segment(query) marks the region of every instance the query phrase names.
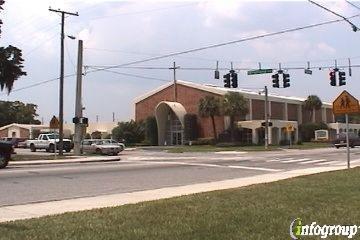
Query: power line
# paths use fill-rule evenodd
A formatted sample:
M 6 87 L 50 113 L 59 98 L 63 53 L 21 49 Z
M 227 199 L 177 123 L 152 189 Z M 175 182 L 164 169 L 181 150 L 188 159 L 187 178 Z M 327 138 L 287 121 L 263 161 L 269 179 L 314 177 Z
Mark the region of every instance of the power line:
M 56 81 L 60 79 L 59 77 L 55 78 L 54 78 L 47 80 L 39 82 L 23 87 L 15 89 L 12 90 L 11 93 L 19 91 L 24 90 L 38 86 L 46 84 L 50 82 L 52 82 Z M 77 75 L 75 74 L 67 74 L 69 75 L 65 75 L 64 78 L 66 78 L 71 77 Z M 8 94 L 4 93 L 0 95 L 1 96 L 7 95 Z
M 172 81 L 164 79 L 151 77 L 140 75 L 132 74 L 120 72 L 115 71 L 111 70 L 105 70 L 103 71 L 108 72 L 120 75 L 133 77 L 147 79 L 151 80 L 155 80 L 165 82 L 170 82 Z
M 352 27 L 353 31 L 355 32 L 359 29 L 356 26 L 345 17 L 325 7 L 311 0 L 307 0 L 311 3 L 331 13 L 341 18 L 345 21 L 349 23 Z
M 360 10 L 360 6 L 359 8 L 358 6 L 354 4 L 349 1 L 345 0 L 346 2 L 355 8 L 358 8 L 356 9 Z
M 346 20 L 341 19 L 338 20 L 334 20 L 305 26 L 288 29 L 270 33 L 249 37 L 237 40 L 221 43 L 198 48 L 196 48 L 184 51 L 172 53 L 160 56 L 145 59 L 117 65 L 104 68 L 97 69 L 89 71 L 88 73 L 101 71 L 113 68 L 117 68 L 136 64 L 162 59 L 179 55 L 186 54 L 199 51 L 215 48 L 233 44 L 238 43 L 250 41 L 262 38 L 264 38 L 272 36 L 280 35 L 291 32 L 307 29 L 321 26 L 344 21 Z M 359 14 L 346 18 L 349 19 L 354 18 L 360 16 L 360 14 Z

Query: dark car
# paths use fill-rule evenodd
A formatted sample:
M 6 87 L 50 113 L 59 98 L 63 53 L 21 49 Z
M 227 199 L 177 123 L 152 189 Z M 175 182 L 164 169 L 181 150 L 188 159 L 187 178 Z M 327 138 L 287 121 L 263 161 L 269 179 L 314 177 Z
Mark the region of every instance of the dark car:
M 14 151 L 12 144 L 8 142 L 2 141 L 0 141 L 0 169 L 3 168 L 5 168 L 8 164 L 9 161 L 11 157 L 11 155 Z
M 337 138 L 333 141 L 333 145 L 337 148 L 342 147 L 346 147 L 346 133 L 341 133 L 339 134 L 338 134 Z M 350 132 L 349 133 L 349 146 L 353 148 L 356 146 L 360 146 L 360 137 L 354 133 Z
M 14 146 L 12 147 L 19 148 L 17 147 L 22 148 L 26 148 L 26 146 L 25 141 L 28 139 L 24 138 L 16 138 L 6 137 L 8 138 L 4 138 L 1 140 L 8 142 L 9 142 Z

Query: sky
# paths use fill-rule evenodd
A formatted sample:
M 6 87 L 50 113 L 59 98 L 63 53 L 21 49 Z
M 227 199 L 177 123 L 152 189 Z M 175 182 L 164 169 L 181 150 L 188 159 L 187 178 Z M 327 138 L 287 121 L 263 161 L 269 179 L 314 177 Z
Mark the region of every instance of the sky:
M 173 80 L 173 72 L 168 69 L 174 62 L 181 68 L 177 72 L 177 79 L 187 81 L 223 86 L 223 79 L 214 79 L 214 70 L 187 70 L 182 68 L 215 68 L 218 60 L 220 68 L 230 68 L 232 61 L 234 68 L 246 68 L 257 69 L 260 63 L 263 68 L 277 69 L 280 62 L 283 69 L 289 67 L 301 68 L 297 70 L 288 70 L 291 80 L 291 87 L 283 89 L 272 89 L 271 74 L 250 76 L 244 70 L 238 73 L 239 87 L 257 91 L 267 85 L 270 93 L 292 96 L 305 97 L 311 94 L 318 95 L 324 102 L 332 102 L 343 90 L 347 90 L 356 97 L 360 98 L 360 68 L 352 67 L 352 77 L 348 76 L 348 68 L 343 69 L 347 75 L 346 86 L 340 87 L 331 87 L 329 83 L 329 67 L 334 67 L 336 59 L 338 66 L 348 66 L 348 57 L 353 65 L 360 64 L 360 31 L 354 32 L 348 23 L 340 22 L 309 29 L 224 46 L 132 65 L 125 68 L 112 68 L 111 72 L 105 71 L 91 72 L 94 67 L 119 65 L 176 52 L 184 51 L 220 43 L 238 40 L 248 37 L 339 19 L 340 18 L 306 1 L 242 1 L 238 0 L 180 1 L 134 1 L 70 0 L 66 1 L 50 0 L 25 1 L 21 0 L 6 0 L 1 13 L 2 24 L 1 46 L 13 45 L 23 50 L 24 64 L 27 75 L 15 82 L 13 91 L 8 95 L 4 92 L 0 92 L 0 100 L 19 101 L 37 104 L 39 119 L 46 123 L 59 112 L 59 86 L 60 58 L 60 16 L 48 10 L 50 7 L 71 12 L 78 12 L 79 16 L 67 16 L 65 20 L 65 35 L 76 36 L 75 40 L 65 37 L 65 75 L 71 75 L 76 73 L 78 39 L 84 40 L 84 65 L 87 72 L 83 78 L 83 104 L 85 108 L 84 115 L 88 117 L 90 122 L 98 120 L 104 122 L 112 121 L 113 112 L 117 121 L 127 121 L 134 118 L 134 99 Z M 76 77 L 72 76 L 65 78 L 64 93 L 64 121 L 70 122 L 74 115 Z M 323 1 L 319 3 L 346 17 L 360 14 L 360 10 L 343 1 Z M 305 75 L 304 70 L 309 62 L 311 67 L 321 67 L 313 70 L 313 75 Z M 360 16 L 349 20 L 360 28 Z M 226 74 L 228 70 L 221 70 L 220 75 Z M 143 69 L 156 67 L 165 69 Z M 360 2 L 352 2 L 360 7 Z M 37 87 L 28 87 L 38 83 Z

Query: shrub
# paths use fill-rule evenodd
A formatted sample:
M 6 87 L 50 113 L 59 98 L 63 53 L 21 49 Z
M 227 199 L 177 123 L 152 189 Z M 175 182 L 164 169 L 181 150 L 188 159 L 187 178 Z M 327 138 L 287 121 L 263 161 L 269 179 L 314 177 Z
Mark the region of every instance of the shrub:
M 158 132 L 156 118 L 153 116 L 151 116 L 147 118 L 145 122 L 145 129 L 146 143 L 148 143 L 150 145 L 158 145 Z
M 115 127 L 112 131 L 112 135 L 114 140 L 118 141 L 122 141 L 124 139 L 127 144 L 129 144 L 140 143 L 144 141 L 145 137 L 144 124 L 141 122 L 136 122 L 133 120 L 126 122 L 119 122 L 117 127 Z
M 192 141 L 197 139 L 198 137 L 198 132 L 197 115 L 195 114 L 186 113 L 184 117 L 184 137 L 185 141 Z
M 315 138 L 315 130 L 320 130 L 322 129 L 327 130 L 328 128 L 327 124 L 323 123 L 305 123 L 300 125 L 299 124 L 299 129 L 301 140 L 302 141 L 306 142 L 310 141 Z
M 214 145 L 215 143 L 215 139 L 213 138 L 200 138 L 192 142 L 192 145 Z

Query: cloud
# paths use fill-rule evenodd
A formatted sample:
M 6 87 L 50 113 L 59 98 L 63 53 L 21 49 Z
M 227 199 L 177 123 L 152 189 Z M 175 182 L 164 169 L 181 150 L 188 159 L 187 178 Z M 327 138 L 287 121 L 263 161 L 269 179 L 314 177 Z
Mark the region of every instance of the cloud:
M 331 55 L 332 55 L 336 53 L 336 49 L 327 44 L 323 42 L 319 43 L 318 43 L 316 47 L 317 47 L 318 50 L 326 54 Z
M 225 1 L 210 1 L 202 2 L 198 5 L 202 14 L 204 15 L 204 25 L 207 27 L 212 27 L 218 24 L 221 24 L 221 22 L 228 20 L 244 21 L 248 18 L 244 15 L 239 13 L 244 3 L 244 2 L 233 0 L 229 0 Z

